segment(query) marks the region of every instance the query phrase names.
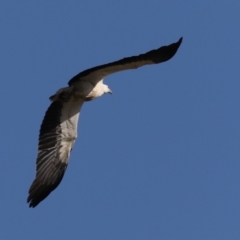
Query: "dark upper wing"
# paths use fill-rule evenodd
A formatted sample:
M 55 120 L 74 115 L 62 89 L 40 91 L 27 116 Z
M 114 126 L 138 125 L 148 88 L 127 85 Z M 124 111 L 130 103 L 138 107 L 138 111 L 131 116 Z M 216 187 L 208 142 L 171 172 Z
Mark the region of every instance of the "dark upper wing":
M 71 85 L 78 81 L 83 80 L 90 81 L 94 83 L 98 82 L 99 81 L 108 75 L 119 71 L 137 68 L 146 65 L 151 64 L 155 64 L 167 61 L 173 57 L 177 51 L 182 41 L 181 37 L 178 42 L 171 44 L 170 45 L 161 47 L 155 50 L 152 50 L 146 53 L 135 56 L 124 58 L 118 61 L 102 65 L 92 68 L 86 70 L 78 74 L 71 79 L 68 84 Z
M 80 108 L 84 102 L 81 100 L 77 102 L 68 102 L 56 101 L 52 102 L 45 115 L 40 130 L 38 150 L 38 154 L 36 164 L 37 164 L 36 171 L 37 169 L 36 177 L 29 190 L 29 195 L 27 201 L 30 207 L 35 207 L 53 191 L 58 186 L 62 179 L 66 170 L 70 155 L 70 152 L 77 136 L 77 127 Z

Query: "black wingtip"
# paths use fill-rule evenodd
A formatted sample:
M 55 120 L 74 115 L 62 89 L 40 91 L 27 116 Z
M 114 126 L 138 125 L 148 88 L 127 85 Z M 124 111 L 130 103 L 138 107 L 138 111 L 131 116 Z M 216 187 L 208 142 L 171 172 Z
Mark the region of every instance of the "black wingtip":
M 65 164 L 59 164 L 60 167 L 57 167 L 57 170 L 54 174 L 54 171 L 50 171 L 52 174 L 52 179 L 50 176 L 50 179 L 46 178 L 44 184 L 42 181 L 44 180 L 40 178 L 41 179 L 36 178 L 33 182 L 29 190 L 29 195 L 27 199 L 27 203 L 28 203 L 30 208 L 34 208 L 47 197 L 48 197 L 50 193 L 56 189 L 62 180 L 64 175 L 65 169 L 66 171 L 67 165 Z
M 178 48 L 181 44 L 183 40 L 183 37 L 182 37 L 178 40 L 179 41 L 175 43 L 178 45 Z
M 175 43 L 176 49 L 176 53 L 181 44 L 183 40 L 183 37 L 182 37 Z
M 154 55 L 153 58 L 154 63 L 159 63 L 167 61 L 171 59 L 176 53 L 182 42 L 183 38 L 182 36 L 178 41 L 167 46 L 160 47 L 160 48 L 156 50 L 156 52 L 152 55 Z M 154 52 L 153 50 L 152 52 Z

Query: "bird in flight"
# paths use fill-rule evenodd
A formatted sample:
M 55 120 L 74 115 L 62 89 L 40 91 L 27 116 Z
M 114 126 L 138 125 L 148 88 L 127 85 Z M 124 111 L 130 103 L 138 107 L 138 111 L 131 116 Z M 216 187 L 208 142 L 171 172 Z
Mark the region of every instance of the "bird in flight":
M 36 175 L 35 179 L 30 187 L 27 201 L 30 207 L 34 208 L 43 200 L 58 186 L 62 179 L 66 170 L 70 156 L 70 154 L 77 136 L 77 127 L 80 110 L 84 102 L 92 100 L 101 96 L 106 93 L 112 93 L 109 87 L 102 82 L 104 78 L 113 73 L 125 70 L 134 69 L 145 65 L 156 64 L 167 61 L 174 56 L 182 42 L 182 37 L 177 42 L 136 56 L 129 57 L 113 62 L 88 69 L 74 76 L 68 83 L 69 86 L 58 90 L 54 95 L 50 97 L 51 103 L 46 112 L 40 128 L 38 148 L 38 153 L 36 161 Z

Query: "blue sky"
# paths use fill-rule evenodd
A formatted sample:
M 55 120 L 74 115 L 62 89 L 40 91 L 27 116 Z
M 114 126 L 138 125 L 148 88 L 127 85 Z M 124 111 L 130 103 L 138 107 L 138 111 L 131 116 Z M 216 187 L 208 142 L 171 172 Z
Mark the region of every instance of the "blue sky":
M 1 126 L 1 163 L 0 174 L 1 188 L 0 209 L 1 239 L 59 239 L 121 240 L 136 239 L 182 239 L 187 240 L 240 239 L 240 176 L 240 93 L 240 63 L 239 1 L 113 1 L 58 1 L 0 1 L 0 42 L 1 86 L 0 103 L 2 111 Z M 26 201 L 28 189 L 35 175 L 35 162 L 39 127 L 49 103 L 48 98 L 60 88 L 66 86 L 69 79 L 82 70 L 129 56 L 136 55 L 177 41 L 182 35 L 184 39 L 178 53 L 169 61 L 160 65 L 154 65 L 115 74 L 107 78 L 106 82 L 113 91 L 113 96 L 107 95 L 84 105 L 80 116 L 79 135 L 71 155 L 71 159 L 62 183 L 50 196 L 34 209 L 29 209 Z

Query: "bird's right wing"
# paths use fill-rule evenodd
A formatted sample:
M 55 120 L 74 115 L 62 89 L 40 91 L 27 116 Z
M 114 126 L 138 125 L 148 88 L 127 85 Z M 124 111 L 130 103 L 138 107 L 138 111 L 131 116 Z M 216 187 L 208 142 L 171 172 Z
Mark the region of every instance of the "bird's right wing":
M 167 46 L 160 47 L 160 48 L 135 56 L 124 58 L 120 60 L 106 64 L 91 68 L 79 73 L 70 80 L 68 84 L 73 85 L 79 81 L 89 81 L 95 84 L 107 76 L 113 73 L 120 71 L 126 70 L 133 69 L 146 65 L 152 64 L 156 64 L 167 61 L 173 57 L 177 51 L 182 42 L 182 38 L 181 38 L 175 43 L 173 43 Z
M 80 109 L 84 102 L 81 98 L 80 100 L 67 102 L 61 101 L 53 101 L 47 110 L 40 129 L 38 150 L 38 154 L 36 164 L 36 177 L 29 190 L 29 195 L 27 201 L 30 207 L 34 207 L 40 203 L 44 199 L 59 185 L 63 177 L 68 164 L 71 150 L 77 137 L 77 127 Z

